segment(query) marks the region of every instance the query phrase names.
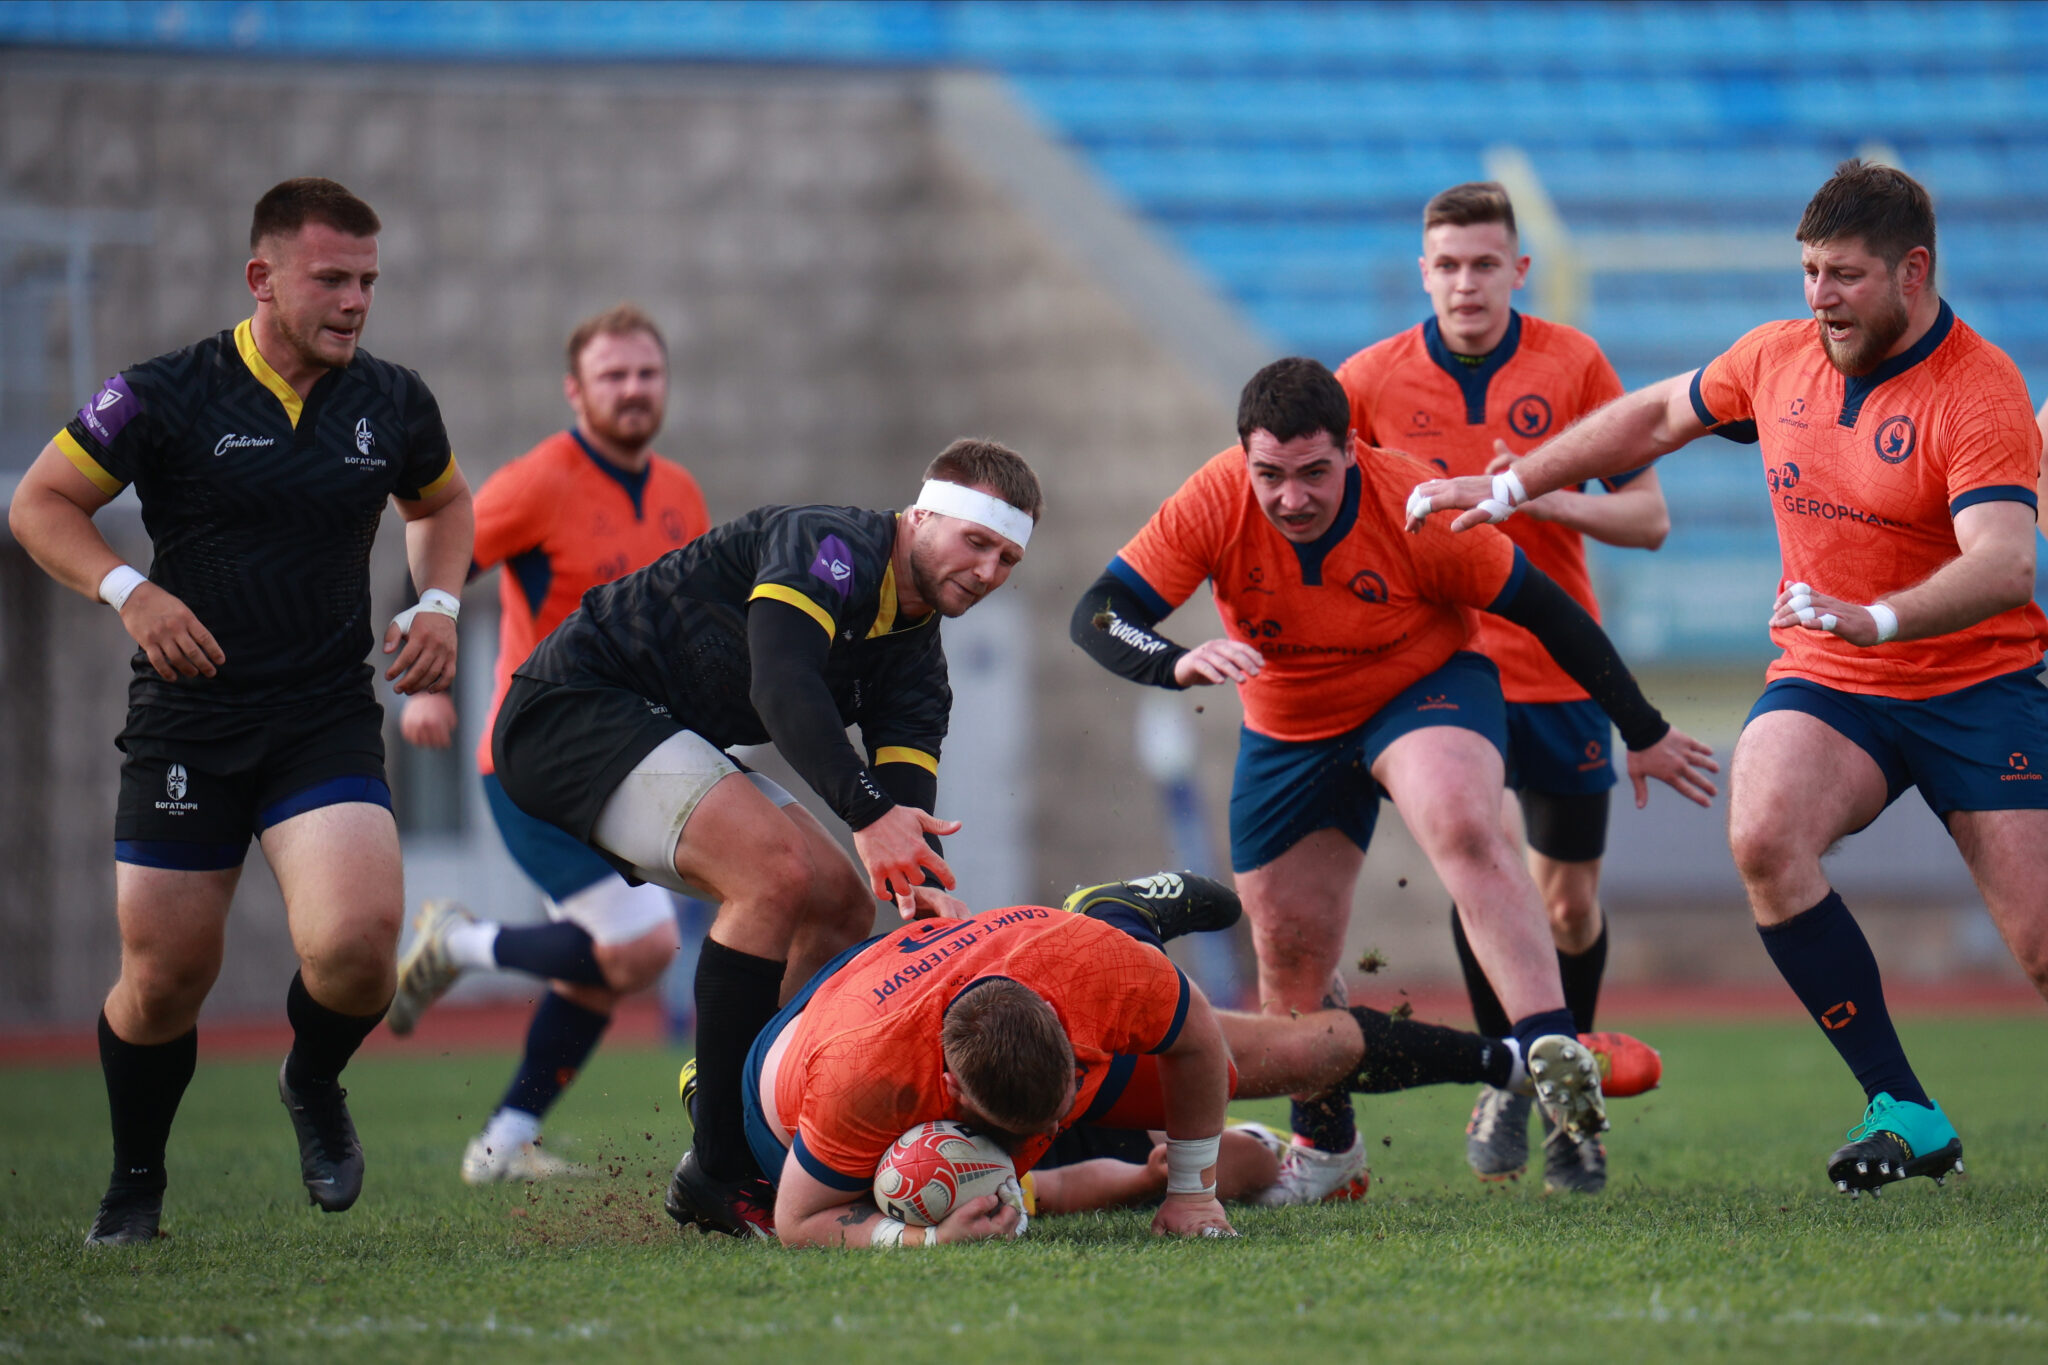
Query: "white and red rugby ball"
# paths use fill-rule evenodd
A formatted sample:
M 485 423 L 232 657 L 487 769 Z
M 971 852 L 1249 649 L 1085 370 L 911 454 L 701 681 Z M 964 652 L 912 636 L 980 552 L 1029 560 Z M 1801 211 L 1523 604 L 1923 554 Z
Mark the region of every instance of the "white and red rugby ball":
M 874 1185 L 875 1202 L 884 1214 L 913 1226 L 935 1226 L 963 1202 L 1000 1191 L 1006 1182 L 1016 1181 L 1015 1167 L 1007 1153 L 997 1143 L 951 1120 L 938 1120 L 919 1124 L 902 1135 L 888 1149 L 877 1168 Z

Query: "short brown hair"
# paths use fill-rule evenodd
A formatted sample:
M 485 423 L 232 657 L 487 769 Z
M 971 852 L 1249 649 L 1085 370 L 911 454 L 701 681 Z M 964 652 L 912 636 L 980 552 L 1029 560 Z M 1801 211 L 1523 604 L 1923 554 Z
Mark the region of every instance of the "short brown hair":
M 1424 214 L 1424 233 L 1439 225 L 1465 226 L 1489 223 L 1503 223 L 1512 238 L 1518 235 L 1512 203 L 1507 191 L 1498 181 L 1464 183 L 1443 190 L 1428 201 Z
M 938 480 L 966 485 L 979 485 L 992 490 L 999 498 L 1029 515 L 1035 523 L 1042 513 L 1043 499 L 1039 481 L 1026 462 L 1012 450 L 996 441 L 977 438 L 963 438 L 953 442 L 930 463 L 923 476 L 925 480 Z
M 350 236 L 371 238 L 381 232 L 381 221 L 369 205 L 337 182 L 319 177 L 303 177 L 284 181 L 267 191 L 255 205 L 250 233 L 250 249 L 254 252 L 265 237 L 293 235 L 309 222 L 318 222 Z
M 1053 1007 L 1027 987 L 1009 978 L 991 977 L 970 984 L 946 1010 L 940 1036 L 947 1068 L 989 1118 L 1019 1131 L 1035 1130 L 1059 1116 L 1076 1073 L 1072 1045 Z
M 566 347 L 567 374 L 578 377 L 581 354 L 595 338 L 601 335 L 622 335 L 645 334 L 654 339 L 665 360 L 668 353 L 664 335 L 651 317 L 635 304 L 624 302 L 579 322 L 569 336 Z
M 1818 190 L 1804 210 L 1795 237 L 1802 244 L 1813 245 L 1855 238 L 1893 270 L 1913 247 L 1924 247 L 1929 255 L 1929 275 L 1932 279 L 1936 239 L 1935 215 L 1929 192 L 1903 170 L 1853 158 L 1840 163 L 1834 175 Z
M 1263 429 L 1281 443 L 1319 432 L 1327 432 L 1340 452 L 1348 449 L 1351 416 L 1349 400 L 1341 384 L 1320 361 L 1306 357 L 1290 357 L 1270 363 L 1255 374 L 1241 392 L 1237 423 L 1240 441 L 1248 451 L 1250 434 Z

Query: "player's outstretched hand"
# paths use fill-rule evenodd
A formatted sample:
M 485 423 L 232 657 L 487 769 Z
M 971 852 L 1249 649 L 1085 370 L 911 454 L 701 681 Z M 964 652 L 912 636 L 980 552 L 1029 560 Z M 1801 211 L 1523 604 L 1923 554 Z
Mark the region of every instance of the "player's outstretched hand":
M 213 677 L 227 658 L 214 638 L 182 600 L 152 582 L 144 581 L 136 586 L 120 611 L 121 623 L 145 653 L 152 668 L 166 681 L 195 676 Z
M 853 833 L 857 856 L 870 877 L 871 889 L 877 900 L 893 900 L 905 920 L 916 917 L 915 892 L 927 868 L 947 891 L 955 887 L 956 880 L 945 860 L 924 840 L 925 833 L 948 837 L 962 829 L 958 821 L 941 819 L 914 807 L 898 804 L 878 819 Z
M 1020 1210 L 1003 1201 L 997 1194 L 987 1194 L 967 1201 L 951 1212 L 941 1223 L 929 1230 L 928 1234 L 935 1245 L 999 1238 L 1011 1238 L 1018 1235 Z
M 1831 633 L 1861 648 L 1879 644 L 1877 622 L 1866 605 L 1843 601 L 1818 592 L 1802 581 L 1785 585 L 1777 597 L 1769 626 L 1775 629 L 1800 628 L 1822 633 Z
M 457 726 L 457 713 L 452 699 L 444 692 L 414 694 L 408 698 L 401 712 L 401 734 L 407 742 L 421 748 L 444 749 L 452 745 Z
M 1249 644 L 1224 638 L 1207 641 L 1191 649 L 1175 662 L 1174 681 L 1182 687 L 1230 682 L 1239 684 L 1255 676 L 1263 669 L 1263 657 Z
M 1657 744 L 1628 754 L 1627 766 L 1638 810 L 1644 808 L 1648 800 L 1647 778 L 1657 778 L 1696 804 L 1706 806 L 1717 793 L 1717 787 L 1706 775 L 1719 772 L 1711 747 L 1672 727 Z
M 1461 532 L 1492 521 L 1488 512 L 1478 510 L 1480 503 L 1493 497 L 1493 478 L 1489 474 L 1426 481 L 1416 486 L 1410 495 L 1407 506 L 1406 529 L 1411 533 L 1419 531 L 1429 514 L 1460 509 L 1462 513 L 1452 524 L 1452 530 Z
M 1222 1205 L 1213 1195 L 1168 1194 L 1165 1198 L 1152 1224 L 1152 1232 L 1157 1236 L 1202 1237 L 1235 1237 L 1239 1235 L 1230 1223 Z
M 909 920 L 920 920 L 939 917 L 950 918 L 967 918 L 973 913 L 963 901 L 936 887 L 920 884 L 912 892 L 910 911 L 904 917 Z M 899 912 L 903 908 L 899 900 Z
M 445 690 L 456 675 L 457 627 L 455 619 L 438 612 L 420 611 L 413 619 L 409 629 L 403 629 L 395 619 L 384 634 L 383 653 L 398 651 L 398 656 L 384 675 L 398 693 L 407 695 Z

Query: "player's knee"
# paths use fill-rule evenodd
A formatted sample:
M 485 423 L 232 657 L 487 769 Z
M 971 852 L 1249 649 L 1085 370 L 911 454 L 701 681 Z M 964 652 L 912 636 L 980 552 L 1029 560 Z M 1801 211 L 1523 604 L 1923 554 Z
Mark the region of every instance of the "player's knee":
M 681 943 L 673 921 L 659 926 L 645 934 L 623 943 L 595 945 L 593 951 L 610 991 L 622 995 L 641 991 L 655 984 L 674 960 Z
M 1434 821 L 1434 842 L 1441 858 L 1451 863 L 1479 866 L 1499 860 L 1504 855 L 1513 856 L 1497 821 L 1489 810 L 1460 808 L 1442 811 Z
M 793 928 L 801 919 L 814 898 L 818 873 L 809 856 L 792 832 L 791 838 L 771 844 L 752 860 L 745 895 L 749 913 L 769 918 Z
M 201 954 L 156 954 L 145 957 L 129 956 L 123 960 L 122 983 L 135 1007 L 144 1017 L 154 1022 L 196 1010 L 208 993 L 218 973 L 219 959 Z
M 1747 886 L 1770 886 L 1784 879 L 1801 862 L 1801 851 L 1797 842 L 1783 826 L 1768 820 L 1743 819 L 1731 821 L 1729 837 L 1731 854 L 1738 872 Z
M 309 945 L 301 954 L 301 973 L 309 988 L 318 999 L 343 1012 L 370 1012 L 391 998 L 396 983 L 394 931 L 393 936 L 339 935 L 319 944 Z
M 1596 896 L 1582 892 L 1577 888 L 1546 889 L 1546 909 L 1553 929 L 1558 935 L 1573 938 L 1598 930 L 1599 906 Z

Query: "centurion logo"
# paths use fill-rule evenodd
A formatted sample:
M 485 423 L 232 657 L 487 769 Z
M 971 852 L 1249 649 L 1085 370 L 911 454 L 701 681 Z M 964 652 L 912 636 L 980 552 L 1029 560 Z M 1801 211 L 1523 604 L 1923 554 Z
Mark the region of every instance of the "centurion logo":
M 248 448 L 259 448 L 270 447 L 275 443 L 272 437 L 247 436 L 230 433 L 221 436 L 214 447 L 213 454 L 217 458 L 232 450 Z

